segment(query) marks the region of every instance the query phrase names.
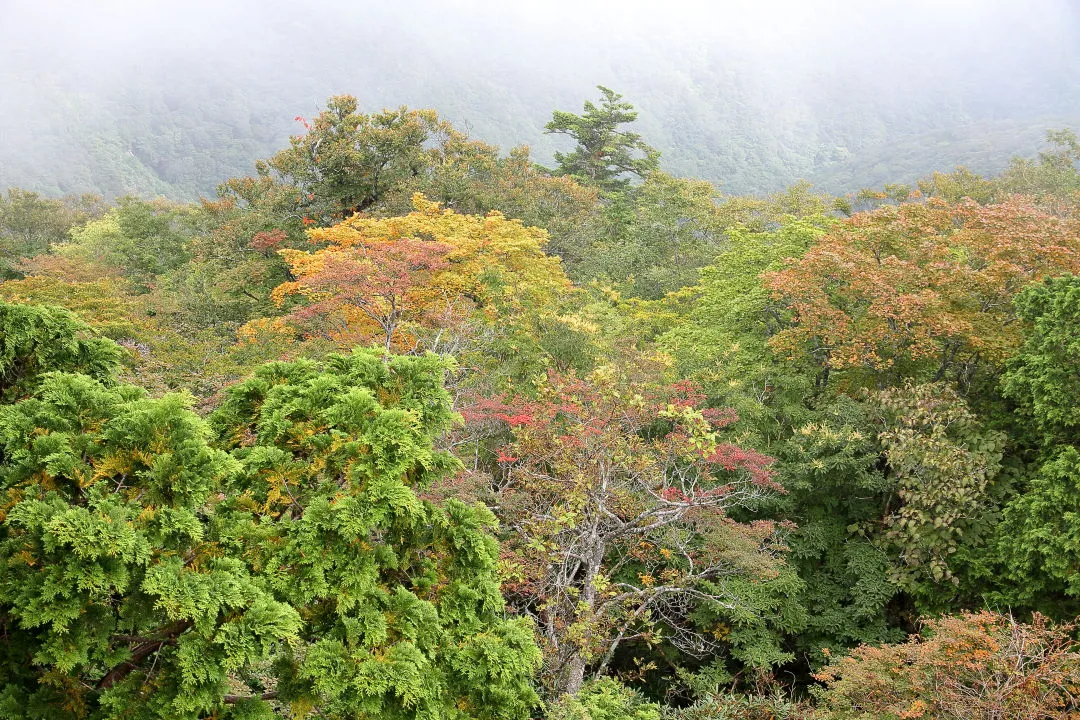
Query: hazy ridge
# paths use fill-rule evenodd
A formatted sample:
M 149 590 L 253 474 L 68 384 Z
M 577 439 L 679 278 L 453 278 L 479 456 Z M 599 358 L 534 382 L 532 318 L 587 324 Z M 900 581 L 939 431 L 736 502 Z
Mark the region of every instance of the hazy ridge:
M 540 163 L 548 162 L 558 145 L 542 131 L 554 108 L 577 110 L 598 83 L 614 87 L 640 110 L 639 131 L 663 153 L 663 167 L 674 174 L 707 178 L 731 193 L 769 192 L 804 177 L 831 193 L 913 179 L 929 171 L 964 164 L 979 172 L 997 172 L 1014 155 L 1030 155 L 1041 147 L 1046 129 L 1080 125 L 1080 46 L 1076 10 L 1067 2 L 1048 0 L 1014 8 L 1005 2 L 907 3 L 849 16 L 843 3 L 723 3 L 684 2 L 658 16 L 643 3 L 521 3 L 509 8 L 482 2 L 355 4 L 324 2 L 303 8 L 287 3 L 128 3 L 115 0 L 89 8 L 73 3 L 11 3 L 4 12 L 0 73 L 0 186 L 19 185 L 53 194 L 91 190 L 111 196 L 130 192 L 192 200 L 228 177 L 251 172 L 252 163 L 286 144 L 296 115 L 313 115 L 330 94 L 353 93 L 369 111 L 388 106 L 432 107 L 472 135 L 504 147 L 529 143 Z

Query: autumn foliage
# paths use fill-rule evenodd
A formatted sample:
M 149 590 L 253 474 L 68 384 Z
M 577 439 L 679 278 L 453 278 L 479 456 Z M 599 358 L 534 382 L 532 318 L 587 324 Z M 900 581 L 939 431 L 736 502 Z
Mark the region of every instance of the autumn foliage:
M 71 197 L 58 201 L 15 189 L 0 197 L 0 720 L 326 719 L 553 720 L 1080 720 L 1080 331 L 1080 144 L 1070 131 L 1049 134 L 1058 150 L 986 179 L 966 170 L 831 198 L 802 183 L 766 198 L 728 196 L 710 183 L 660 172 L 657 152 L 629 126 L 638 113 L 614 91 L 578 114 L 557 110 L 546 130 L 571 142 L 547 170 L 523 146 L 504 154 L 426 110 L 363 111 L 355 97 L 336 96 L 280 151 L 198 203 Z
M 346 345 L 377 342 L 390 350 L 445 349 L 470 319 L 493 320 L 498 309 L 507 314 L 539 306 L 558 292 L 570 288 L 557 259 L 543 254 L 547 233 L 494 212 L 485 216 L 461 215 L 415 195 L 413 212 L 400 217 L 374 219 L 357 215 L 330 228 L 309 230 L 309 239 L 321 248 L 313 251 L 281 250 L 295 280 L 280 285 L 273 293 L 279 303 L 294 295 L 305 301 L 288 319 L 306 332 Z
M 927 621 L 923 634 L 900 644 L 861 648 L 823 669 L 815 676 L 828 687 L 821 695 L 820 717 L 838 720 L 905 719 L 947 720 L 1024 718 L 1052 720 L 1075 718 L 1080 711 L 1080 647 L 1071 639 L 1072 625 L 1056 626 L 1037 614 L 1029 625 L 1008 616 L 985 611 Z
M 747 508 L 781 488 L 773 476 L 770 457 L 725 441 L 720 432 L 737 418 L 730 411 L 700 408 L 704 396 L 690 382 L 651 389 L 631 386 L 615 371 L 601 369 L 587 379 L 550 376 L 535 400 L 483 404 L 467 413 L 470 422 L 502 425 L 511 440 L 496 453 L 495 504 L 507 535 L 504 544 L 508 576 L 504 588 L 536 619 L 548 658 L 546 683 L 555 693 L 579 690 L 587 665 L 603 670 L 622 643 L 637 639 L 668 643 L 690 654 L 706 654 L 716 649 L 718 636 L 690 620 L 695 605 L 748 609 L 729 583 L 733 578 L 751 576 L 764 579 L 776 577 L 779 547 L 772 522 L 737 524 L 726 515 L 735 508 Z
M 773 349 L 791 356 L 806 352 L 827 370 L 858 369 L 897 376 L 923 372 L 934 377 L 967 380 L 984 364 L 998 365 L 1017 348 L 1023 334 L 1010 300 L 1023 286 L 1047 276 L 1080 269 L 1080 222 L 1049 215 L 1029 200 L 1017 197 L 996 205 L 982 206 L 970 201 L 952 204 L 939 200 L 885 207 L 852 217 L 823 238 L 800 259 L 791 261 L 786 269 L 764 275 L 767 287 L 791 314 L 791 325 L 772 337 Z

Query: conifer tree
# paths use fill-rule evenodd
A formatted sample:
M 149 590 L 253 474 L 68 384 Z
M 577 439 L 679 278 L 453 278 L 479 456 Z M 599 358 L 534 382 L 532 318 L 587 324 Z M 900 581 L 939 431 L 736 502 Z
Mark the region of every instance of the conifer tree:
M 8 402 L 26 395 L 41 374 L 52 371 L 78 372 L 100 379 L 109 378 L 119 366 L 122 350 L 110 340 L 98 337 L 94 331 L 73 313 L 63 308 L 44 305 L 26 305 L 0 301 L 0 402 Z
M 623 96 L 603 86 L 597 86 L 602 95 L 601 105 L 586 100 L 583 115 L 556 110 L 551 121 L 545 127 L 545 133 L 569 135 L 578 143 L 571 153 L 556 153 L 555 158 L 559 165 L 556 174 L 572 176 L 587 185 L 609 192 L 624 189 L 629 183 L 628 174 L 642 178 L 658 169 L 660 153 L 645 142 L 640 135 L 619 127 L 637 120 L 637 112 L 630 103 L 623 101 Z
M 432 449 L 433 437 L 455 419 L 442 380 L 445 364 L 435 357 L 386 359 L 368 350 L 331 358 L 325 367 L 308 362 L 268 365 L 232 390 L 209 423 L 195 415 L 183 393 L 150 399 L 143 390 L 114 382 L 106 368 L 117 349 L 105 340 L 84 348 L 75 316 L 48 308 L 4 307 L 5 369 L 33 368 L 5 386 L 17 400 L 0 409 L 0 719 L 207 718 L 525 718 L 536 699 L 529 681 L 541 658 L 527 623 L 505 619 L 496 571 L 498 553 L 489 512 L 452 501 L 440 507 L 417 497 L 420 487 L 456 467 L 452 456 Z M 52 347 L 71 351 L 49 354 L 39 346 L 45 326 Z

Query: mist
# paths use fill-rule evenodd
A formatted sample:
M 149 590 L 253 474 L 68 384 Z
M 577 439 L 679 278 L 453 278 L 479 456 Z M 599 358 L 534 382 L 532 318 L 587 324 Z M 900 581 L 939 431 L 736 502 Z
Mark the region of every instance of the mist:
M 843 192 L 962 164 L 986 173 L 1001 169 L 1012 155 L 1037 152 L 1047 129 L 1080 125 L 1080 12 L 1067 0 L 1022 3 L 972 0 L 865 3 L 854 0 L 654 3 L 648 2 L 494 2 L 486 0 L 370 2 L 145 2 L 109 0 L 94 3 L 6 1 L 0 31 L 0 186 L 19 185 L 53 194 L 89 191 L 195 198 L 283 146 L 298 127 L 293 117 L 315 115 L 331 94 L 355 94 L 367 112 L 391 106 L 431 107 L 475 137 L 508 149 L 526 143 L 541 164 L 566 145 L 542 131 L 554 108 L 577 111 L 599 83 L 621 92 L 640 112 L 638 131 L 663 153 L 663 167 L 672 173 L 711 179 L 726 192 L 770 192 L 804 177 L 830 192 Z

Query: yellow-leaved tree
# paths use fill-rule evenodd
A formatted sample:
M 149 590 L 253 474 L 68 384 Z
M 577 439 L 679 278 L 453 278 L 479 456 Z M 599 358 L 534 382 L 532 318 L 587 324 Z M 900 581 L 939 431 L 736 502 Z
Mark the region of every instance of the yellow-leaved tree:
M 411 352 L 419 351 L 456 352 L 468 338 L 498 322 L 508 322 L 527 313 L 539 311 L 571 288 L 558 258 L 544 253 L 548 233 L 493 211 L 485 215 L 464 215 L 445 208 L 419 194 L 413 195 L 413 212 L 400 217 L 372 218 L 358 214 L 331 227 L 309 230 L 310 241 L 319 248 L 311 251 L 280 250 L 294 279 L 277 287 L 272 296 L 281 305 L 299 297 L 300 302 L 288 315 L 247 328 L 253 333 L 267 328 L 290 329 L 306 339 L 320 339 L 342 346 L 380 342 L 388 351 Z

